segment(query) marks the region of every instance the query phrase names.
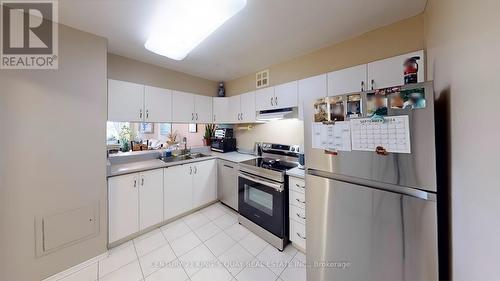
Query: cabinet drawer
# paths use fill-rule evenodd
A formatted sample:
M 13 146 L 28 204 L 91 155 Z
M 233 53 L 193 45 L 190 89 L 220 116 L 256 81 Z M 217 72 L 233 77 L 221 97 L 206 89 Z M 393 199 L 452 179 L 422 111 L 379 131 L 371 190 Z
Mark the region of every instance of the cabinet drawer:
M 300 193 L 304 193 L 305 191 L 305 181 L 301 179 L 292 177 L 289 177 L 289 189 Z
M 292 190 L 290 190 L 289 199 L 290 204 L 300 207 L 305 209 L 305 195 L 304 193 L 300 193 Z
M 290 223 L 290 240 L 295 243 L 300 247 L 304 249 L 306 249 L 306 236 L 305 225 L 300 223 L 293 220 L 291 220 Z
M 290 204 L 289 207 L 289 218 L 298 222 L 305 224 L 306 220 L 306 214 L 305 209 Z

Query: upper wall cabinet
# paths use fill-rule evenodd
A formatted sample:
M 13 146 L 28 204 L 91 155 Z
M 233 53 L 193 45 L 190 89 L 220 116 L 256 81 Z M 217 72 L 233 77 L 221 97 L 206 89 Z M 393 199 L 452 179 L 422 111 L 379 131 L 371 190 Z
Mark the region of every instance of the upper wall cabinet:
M 255 92 L 249 92 L 241 95 L 239 96 L 241 97 L 240 102 L 241 107 L 240 112 L 240 122 L 245 123 L 254 122 L 256 119 L 256 113 L 255 96 Z
M 214 97 L 213 100 L 213 122 L 216 123 L 228 123 L 229 115 L 229 97 Z
M 194 110 L 194 95 L 189 93 L 177 91 L 173 91 L 172 104 L 172 109 L 173 119 L 175 122 L 188 123 L 194 123 L 195 119 Z
M 194 99 L 195 103 L 194 107 L 195 111 L 195 123 L 211 123 L 212 121 L 212 97 L 207 96 L 195 95 L 194 94 Z
M 145 112 L 144 121 L 151 122 L 172 122 L 172 92 L 171 90 L 148 86 L 145 86 L 144 104 L 144 108 Z
M 303 120 L 303 111 L 304 106 L 311 104 L 315 99 L 327 96 L 327 74 L 322 74 L 320 75 L 304 79 L 298 81 L 299 105 L 299 119 Z
M 228 98 L 229 100 L 229 107 L 228 111 L 229 117 L 227 121 L 230 123 L 239 123 L 240 119 L 241 107 L 241 95 L 236 95 L 238 96 L 232 96 Z
M 298 105 L 298 81 L 293 81 L 291 82 L 275 86 L 257 90 L 255 94 L 256 106 L 256 110 L 259 111 L 276 109 L 294 107 Z
M 275 88 L 273 87 L 267 87 L 269 88 L 258 89 L 255 94 L 255 98 L 256 110 L 258 111 L 274 109 L 275 105 L 274 104 L 274 99 L 275 97 L 274 92 Z
M 274 99 L 275 108 L 283 108 L 296 107 L 298 104 L 298 81 L 293 81 L 288 83 L 282 84 L 275 86 L 275 101 Z
M 425 66 L 424 50 L 415 52 L 370 63 L 367 66 L 368 80 L 369 86 L 368 90 L 373 89 L 385 88 L 387 87 L 396 86 L 404 84 L 404 70 L 403 65 L 406 59 L 414 56 L 418 56 L 421 58 L 418 62 L 419 66 L 418 75 L 418 82 L 425 82 L 424 72 Z
M 144 120 L 145 113 L 144 108 L 144 85 L 121 81 L 108 79 L 108 121 L 115 121 L 140 122 Z
M 349 93 L 363 91 L 367 90 L 367 66 L 368 65 L 364 64 L 328 73 L 328 96 L 334 96 Z

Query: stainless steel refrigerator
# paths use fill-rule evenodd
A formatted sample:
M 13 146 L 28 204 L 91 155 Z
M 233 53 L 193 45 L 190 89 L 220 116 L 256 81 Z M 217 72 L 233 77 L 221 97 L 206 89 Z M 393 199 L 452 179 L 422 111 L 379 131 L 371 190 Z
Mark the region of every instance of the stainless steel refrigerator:
M 365 281 L 438 280 L 437 211 L 436 206 L 437 192 L 433 86 L 431 82 L 402 87 L 403 90 L 419 88 L 425 90 L 425 108 L 415 109 L 392 109 L 389 104 L 387 111 L 388 117 L 407 115 L 410 129 L 411 153 L 375 153 L 375 151 L 335 151 L 313 148 L 312 135 L 315 109 L 312 101 L 304 106 L 306 169 L 306 234 L 307 280 L 316 281 L 326 280 Z M 367 99 L 370 92 L 361 92 L 361 114 L 355 118 L 366 118 Z M 348 95 L 343 95 L 346 115 Z

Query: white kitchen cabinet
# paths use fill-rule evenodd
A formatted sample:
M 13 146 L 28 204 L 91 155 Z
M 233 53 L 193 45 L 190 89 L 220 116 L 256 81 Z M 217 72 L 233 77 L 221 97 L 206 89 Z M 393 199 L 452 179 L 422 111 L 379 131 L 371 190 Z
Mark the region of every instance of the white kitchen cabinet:
M 212 97 L 199 95 L 194 95 L 194 99 L 195 105 L 194 104 L 195 114 L 195 123 L 212 123 Z
M 274 95 L 275 95 L 274 104 L 274 108 L 285 108 L 296 107 L 298 103 L 298 81 L 293 81 L 288 83 L 282 84 L 275 86 Z
M 229 102 L 230 98 L 228 97 L 214 97 L 212 101 L 213 101 L 213 122 L 218 124 L 223 123 L 230 123 L 228 122 L 229 116 L 229 109 L 230 107 Z
M 304 79 L 298 81 L 299 105 L 299 119 L 303 120 L 304 106 L 312 106 L 315 99 L 327 96 L 327 74 L 322 74 L 320 75 Z
M 108 82 L 108 121 L 127 122 L 142 122 L 144 117 L 144 85 L 137 84 L 128 82 L 109 79 Z
M 229 116 L 228 121 L 231 123 L 238 123 L 240 122 L 241 104 L 241 95 L 236 95 L 238 96 L 233 96 L 229 97 Z
M 167 89 L 160 88 L 148 86 L 145 86 L 144 97 L 144 121 L 149 122 L 172 122 L 172 91 Z
M 415 56 L 420 56 L 420 60 L 418 62 L 419 66 L 418 75 L 418 82 L 424 82 L 425 80 L 424 74 L 425 64 L 424 51 L 423 50 L 415 52 L 369 63 L 367 67 L 369 89 L 376 89 L 389 87 L 403 85 L 404 83 L 404 68 L 403 64 L 407 58 Z
M 139 229 L 143 230 L 149 227 L 157 224 L 163 221 L 163 169 L 150 170 L 152 171 L 141 172 L 139 175 Z
M 305 196 L 305 190 L 306 188 L 304 179 L 294 178 L 296 177 L 290 177 L 289 182 L 290 197 L 289 202 L 289 213 L 290 241 L 298 248 L 303 251 L 307 250 L 306 249 L 306 219 L 305 203 L 306 205 Z
M 267 87 L 269 88 L 258 89 L 255 94 L 255 98 L 256 108 L 257 111 L 270 110 L 275 108 L 275 103 L 274 99 L 275 99 L 274 87 Z
M 108 179 L 108 208 L 109 230 L 108 235 L 109 243 L 117 241 L 139 231 L 139 207 L 138 192 L 139 178 L 138 174 L 130 174 L 126 175 L 113 177 Z
M 328 73 L 328 96 L 333 96 L 356 92 L 364 91 L 368 89 L 367 78 L 367 64 L 362 64 L 364 65 L 360 65 L 344 69 Z
M 164 220 L 167 220 L 188 211 L 192 209 L 193 187 L 193 171 L 190 164 L 182 165 L 164 168 L 164 216 Z
M 241 113 L 240 117 L 240 121 L 244 123 L 254 122 L 256 119 L 256 115 L 255 96 L 255 92 L 250 92 L 240 95 L 240 103 L 241 107 L 240 111 Z
M 194 107 L 196 102 L 194 102 L 195 98 L 193 94 L 179 91 L 173 91 L 172 104 L 172 112 L 173 118 L 172 116 L 174 122 L 185 123 L 195 123 L 195 111 Z
M 211 160 L 203 161 L 191 164 L 193 171 L 193 208 L 195 208 L 216 200 L 217 198 L 217 190 L 216 181 L 217 177 L 216 168 L 217 168 L 215 159 Z

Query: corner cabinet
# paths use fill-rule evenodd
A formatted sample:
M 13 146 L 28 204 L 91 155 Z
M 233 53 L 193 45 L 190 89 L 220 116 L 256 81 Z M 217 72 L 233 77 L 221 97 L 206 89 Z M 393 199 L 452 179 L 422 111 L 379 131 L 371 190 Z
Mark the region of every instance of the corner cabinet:
M 230 98 L 228 97 L 214 97 L 212 102 L 213 106 L 213 115 L 212 122 L 215 123 L 229 123 L 229 102 Z

